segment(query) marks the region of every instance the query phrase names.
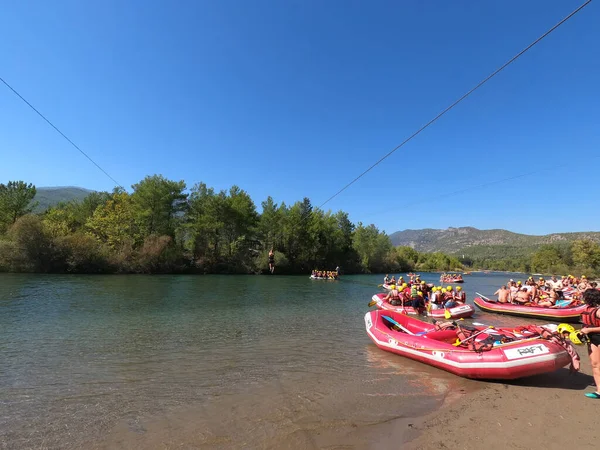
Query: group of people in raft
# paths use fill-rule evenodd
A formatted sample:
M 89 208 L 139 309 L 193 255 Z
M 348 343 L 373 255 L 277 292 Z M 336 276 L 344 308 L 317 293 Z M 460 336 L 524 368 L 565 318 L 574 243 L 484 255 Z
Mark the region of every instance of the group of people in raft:
M 556 276 L 552 276 L 550 280 L 545 280 L 542 276 L 536 281 L 530 276 L 524 285 L 519 281 L 509 280 L 508 284 L 501 287 L 496 293 L 499 302 L 506 303 L 515 303 L 533 306 L 558 307 L 557 302 L 563 299 L 565 291 L 569 293 L 570 300 L 559 306 L 573 306 L 577 304 L 585 304 L 586 308 L 581 315 L 580 321 L 584 326 L 577 332 L 588 345 L 588 349 L 596 391 L 585 393 L 586 398 L 600 399 L 600 292 L 596 282 L 590 282 L 584 274 L 578 278 L 569 274 L 558 280 Z
M 335 271 L 331 271 L 313 270 L 311 274 L 311 276 L 317 278 L 338 279 L 339 277 L 339 268 L 335 268 L 337 269 Z
M 504 285 L 494 293 L 498 298 L 498 303 L 508 303 L 519 304 L 527 306 L 535 306 L 555 308 L 560 307 L 574 306 L 581 304 L 582 294 L 589 289 L 597 289 L 597 283 L 588 281 L 584 274 L 579 278 L 570 275 L 564 276 L 559 281 L 556 276 L 552 276 L 550 280 L 545 280 L 542 276 L 536 281 L 531 275 L 524 284 L 520 281 L 515 281 L 511 278 L 508 283 Z
M 457 282 L 462 282 L 463 280 L 462 275 L 458 274 L 454 274 L 443 273 L 440 277 L 440 281 L 443 282 L 448 283 Z
M 548 281 L 541 277 L 536 281 L 530 276 L 524 286 L 518 281 L 511 280 L 497 292 L 500 301 L 525 303 L 537 300 L 538 304 L 550 303 L 552 306 L 565 290 L 573 290 L 573 296 L 577 295 L 586 306 L 580 320 L 584 326 L 578 332 L 587 344 L 596 391 L 585 393 L 586 398 L 600 399 L 600 291 L 595 282 L 589 282 L 584 275 L 579 278 L 569 275 L 559 280 L 554 276 Z M 415 308 L 423 308 L 427 299 L 430 308 L 452 307 L 465 302 L 467 298 L 459 285 L 454 292 L 452 287 L 429 286 L 416 275 L 410 273 L 411 279 L 407 284 L 401 276 L 394 285 L 387 274 L 383 282 L 391 288 L 385 299 L 394 305 L 409 305 Z M 523 293 L 528 293 L 527 301 L 523 302 L 524 297 Z
M 466 294 L 459 285 L 455 291 L 452 286 L 431 286 L 414 274 L 409 274 L 410 279 L 407 284 L 401 275 L 396 282 L 395 277 L 390 278 L 387 274 L 384 279 L 384 284 L 388 285 L 390 289 L 384 300 L 395 306 L 410 306 L 416 309 L 433 309 L 452 308 L 466 304 Z

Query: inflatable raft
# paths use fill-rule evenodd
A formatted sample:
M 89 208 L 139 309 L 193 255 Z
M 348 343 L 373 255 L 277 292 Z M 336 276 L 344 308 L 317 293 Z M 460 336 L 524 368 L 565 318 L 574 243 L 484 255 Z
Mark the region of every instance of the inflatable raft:
M 460 283 L 464 283 L 464 281 L 462 277 L 441 277 L 440 280 L 440 282 L 450 284 Z
M 450 319 L 470 318 L 475 312 L 475 308 L 471 305 L 466 304 L 452 308 L 444 309 L 433 309 L 427 312 L 426 311 L 427 316 L 442 319 L 446 318 L 446 311 L 448 311 L 450 315 Z M 395 306 L 384 300 L 387 295 L 384 293 L 373 294 L 372 301 L 375 302 L 378 308 L 384 310 L 413 315 L 419 314 L 420 313 L 410 306 Z
M 487 312 L 495 313 L 553 321 L 569 323 L 578 323 L 581 314 L 586 308 L 585 304 L 570 307 L 570 303 L 563 307 L 550 307 L 528 306 L 506 303 L 501 303 L 488 299 L 478 297 L 474 299 L 474 304 L 480 309 Z M 568 302 L 563 301 L 563 304 Z
M 312 275 L 311 274 L 310 279 L 317 280 L 327 280 L 334 281 L 339 279 L 339 277 L 332 278 L 326 277 L 317 277 Z
M 567 350 L 567 343 L 563 341 L 563 346 L 553 340 L 542 339 L 540 334 L 532 332 L 517 333 L 506 329 L 496 329 L 481 327 L 462 343 L 455 347 L 459 331 L 455 329 L 436 330 L 436 326 L 396 312 L 381 310 L 376 310 L 367 313 L 364 318 L 367 333 L 373 342 L 381 349 L 422 362 L 466 378 L 481 379 L 515 379 L 554 371 L 579 360 L 576 352 L 571 348 L 571 356 Z M 499 335 L 507 343 L 486 344 L 490 349 L 482 350 L 482 342 L 497 339 Z M 480 342 L 479 350 L 470 349 L 469 340 Z M 504 338 L 509 336 L 517 340 L 508 343 Z

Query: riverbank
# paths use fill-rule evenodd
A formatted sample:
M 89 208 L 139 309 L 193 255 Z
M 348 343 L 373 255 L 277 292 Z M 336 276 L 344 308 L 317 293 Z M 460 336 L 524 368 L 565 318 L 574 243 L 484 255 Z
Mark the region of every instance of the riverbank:
M 572 376 L 566 368 L 553 373 L 505 383 L 482 382 L 483 389 L 464 394 L 461 399 L 446 406 L 441 409 L 414 422 L 413 426 L 421 435 L 402 448 L 408 450 L 459 449 L 463 450 L 488 449 L 530 449 L 563 448 L 594 449 L 598 447 L 597 434 L 593 431 L 597 426 L 596 418 L 600 402 L 585 397 L 583 393 L 593 391 L 593 380 L 586 347 L 578 347 L 581 358 L 581 372 Z M 397 448 L 391 442 L 389 448 Z

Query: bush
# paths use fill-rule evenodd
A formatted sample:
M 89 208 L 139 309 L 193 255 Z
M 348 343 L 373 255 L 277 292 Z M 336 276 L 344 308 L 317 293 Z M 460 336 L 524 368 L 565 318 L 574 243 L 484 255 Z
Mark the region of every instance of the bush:
M 50 236 L 39 217 L 32 215 L 26 215 L 19 218 L 10 228 L 8 232 L 8 238 L 12 245 L 12 249 L 9 253 L 9 257 L 6 262 L 14 271 L 23 272 L 51 272 L 56 270 L 57 263 L 60 264 L 60 256 L 54 247 L 53 242 Z
M 175 246 L 173 240 L 170 236 L 162 235 L 151 235 L 146 237 L 142 246 L 137 255 L 137 264 L 139 272 L 148 273 L 163 273 L 176 271 L 182 269 L 182 260 L 181 253 Z
M 66 271 L 73 273 L 106 273 L 114 271 L 110 264 L 108 249 L 93 237 L 89 235 L 81 233 L 60 237 L 56 239 L 56 246 L 64 261 Z

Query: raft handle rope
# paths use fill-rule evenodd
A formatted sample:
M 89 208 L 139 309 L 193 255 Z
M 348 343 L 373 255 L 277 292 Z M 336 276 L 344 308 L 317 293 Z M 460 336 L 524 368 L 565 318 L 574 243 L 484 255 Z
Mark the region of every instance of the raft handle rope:
M 541 336 L 536 336 L 530 338 L 509 342 L 494 346 L 494 349 L 501 346 L 504 347 L 521 344 L 526 342 L 543 339 Z M 439 351 L 441 348 L 430 348 L 413 345 L 403 342 L 402 345 L 418 351 Z M 442 350 L 447 353 L 464 353 L 471 354 L 475 352 L 474 350 L 461 349 L 457 348 L 450 348 Z M 394 338 L 394 336 L 383 330 L 378 330 L 390 338 Z

